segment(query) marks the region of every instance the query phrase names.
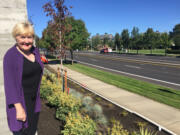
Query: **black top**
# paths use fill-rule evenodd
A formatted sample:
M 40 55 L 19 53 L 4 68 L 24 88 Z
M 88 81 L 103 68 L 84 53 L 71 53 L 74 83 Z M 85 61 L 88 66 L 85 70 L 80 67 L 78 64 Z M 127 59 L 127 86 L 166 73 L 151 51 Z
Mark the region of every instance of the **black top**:
M 22 84 L 24 92 L 24 95 L 30 95 L 28 94 L 35 95 L 36 95 L 38 88 L 40 80 L 41 73 L 42 71 L 41 67 L 38 62 L 34 61 L 36 62 L 33 62 L 24 57 L 23 70 L 22 80 Z

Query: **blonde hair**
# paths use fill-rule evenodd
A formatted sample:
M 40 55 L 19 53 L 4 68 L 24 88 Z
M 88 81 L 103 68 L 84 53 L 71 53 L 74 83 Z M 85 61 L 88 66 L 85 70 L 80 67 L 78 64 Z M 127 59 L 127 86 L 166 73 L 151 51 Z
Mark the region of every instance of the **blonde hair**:
M 15 39 L 17 35 L 18 36 L 21 35 L 29 36 L 33 36 L 33 38 L 35 33 L 34 32 L 33 25 L 32 27 L 31 23 L 29 23 L 28 21 L 26 22 L 17 23 L 14 27 L 12 31 L 12 34 Z

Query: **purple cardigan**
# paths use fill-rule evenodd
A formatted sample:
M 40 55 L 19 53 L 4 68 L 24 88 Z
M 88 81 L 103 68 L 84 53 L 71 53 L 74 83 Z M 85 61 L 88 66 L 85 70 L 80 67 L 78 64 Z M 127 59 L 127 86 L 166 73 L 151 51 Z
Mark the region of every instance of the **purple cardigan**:
M 25 110 L 26 111 L 24 96 L 22 85 L 22 81 L 23 63 L 23 57 L 24 57 L 17 49 L 15 44 L 14 46 L 7 51 L 4 57 L 3 63 L 4 77 L 4 84 L 6 100 L 6 107 L 8 123 L 9 127 L 11 131 L 18 131 L 24 127 L 27 128 L 28 124 L 28 122 L 27 121 L 23 123 L 22 121 L 17 121 L 16 116 L 16 111 L 14 106 L 12 105 L 16 103 L 21 103 Z M 41 108 L 40 97 L 40 82 L 39 85 L 37 95 L 35 108 L 35 112 L 40 112 Z M 36 60 L 40 65 L 43 71 L 44 66 L 40 59 L 40 55 L 38 49 L 34 47 L 32 47 L 33 53 L 35 54 L 35 58 Z M 42 72 L 41 77 L 42 79 L 42 76 L 43 72 Z

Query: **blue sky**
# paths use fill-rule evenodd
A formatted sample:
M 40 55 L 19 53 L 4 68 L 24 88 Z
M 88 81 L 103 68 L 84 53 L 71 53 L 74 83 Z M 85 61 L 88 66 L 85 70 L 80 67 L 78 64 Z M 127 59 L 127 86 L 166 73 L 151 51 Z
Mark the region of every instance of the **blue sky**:
M 121 33 L 123 29 L 128 29 L 130 33 L 132 29 L 135 26 L 139 28 L 140 32 L 145 32 L 148 28 L 152 28 L 156 31 L 157 30 L 161 32 L 167 32 L 172 31 L 173 27 L 180 22 L 180 0 L 66 0 L 66 4 L 74 7 L 70 10 L 73 16 L 77 19 L 82 19 L 85 23 L 88 31 L 91 35 L 95 35 L 96 33 L 103 34 L 106 32 L 114 35 L 116 32 Z M 42 7 L 45 3 L 50 0 L 27 0 L 28 17 L 32 19 L 35 27 L 36 34 L 41 37 L 43 29 L 46 28 L 49 17 L 46 17 Z

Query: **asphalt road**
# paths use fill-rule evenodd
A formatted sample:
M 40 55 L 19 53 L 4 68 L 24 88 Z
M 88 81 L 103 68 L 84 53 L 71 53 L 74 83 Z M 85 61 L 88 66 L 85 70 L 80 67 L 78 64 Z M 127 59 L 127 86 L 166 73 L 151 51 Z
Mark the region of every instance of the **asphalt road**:
M 134 55 L 129 55 L 121 54 L 123 55 L 113 54 L 107 54 L 91 53 L 77 52 L 79 53 L 74 53 L 74 60 L 78 61 L 80 63 L 95 67 L 101 69 L 120 74 L 135 78 L 141 80 L 153 83 L 172 88 L 180 90 L 180 58 L 168 57 L 158 56 L 154 56 Z

